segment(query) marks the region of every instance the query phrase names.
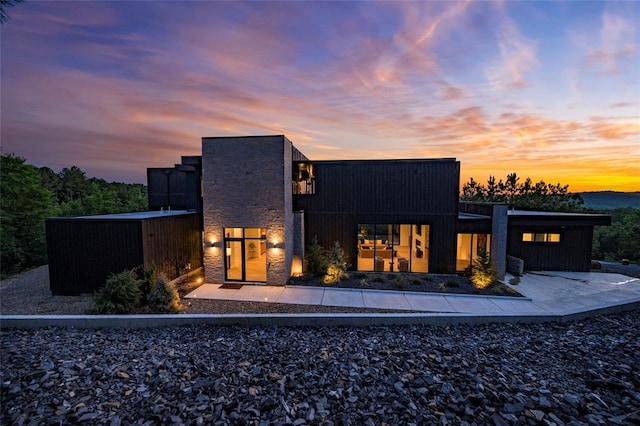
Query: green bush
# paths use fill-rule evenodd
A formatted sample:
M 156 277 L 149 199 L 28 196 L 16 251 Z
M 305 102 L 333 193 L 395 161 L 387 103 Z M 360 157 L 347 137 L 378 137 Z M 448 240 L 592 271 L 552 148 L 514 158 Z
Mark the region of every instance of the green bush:
M 344 251 L 337 240 L 335 241 L 332 249 L 328 252 L 327 256 L 328 268 L 323 280 L 326 284 L 333 284 L 338 282 L 342 279 L 348 278 L 346 271 L 347 267 L 347 263 L 344 256 Z
M 361 280 L 360 278 L 359 285 L 361 287 L 368 287 L 369 285 L 369 283 L 366 278 L 362 278 Z
M 404 280 L 402 276 L 398 275 L 393 275 L 392 279 L 392 283 L 395 288 L 401 289 L 405 287 Z
M 154 313 L 176 313 L 180 311 L 180 306 L 179 304 L 180 298 L 175 288 L 175 286 L 170 283 L 163 277 L 158 277 L 155 284 L 151 290 L 148 299 L 149 306 Z
M 325 250 L 318 244 L 317 236 L 315 236 L 311 245 L 307 246 L 304 260 L 305 264 L 305 274 L 316 277 L 321 277 L 325 275 L 328 267 L 328 262 L 325 254 Z
M 452 288 L 460 287 L 459 286 L 459 282 L 453 279 L 449 279 L 446 283 L 446 286 Z
M 153 265 L 148 269 L 143 270 L 143 278 L 141 281 L 140 286 L 142 294 L 141 299 L 142 303 L 145 304 L 147 303 L 150 292 L 154 285 L 156 281 L 157 277 L 157 269 L 155 265 Z
M 492 284 L 496 279 L 496 274 L 493 268 L 489 254 L 484 250 L 480 250 L 478 258 L 474 261 L 474 265 L 471 278 L 471 281 L 476 288 L 485 288 Z
M 90 309 L 89 313 L 94 314 L 128 314 L 132 312 L 140 305 L 142 294 L 140 287 L 140 281 L 133 270 L 126 270 L 117 274 L 111 274 L 106 281 L 105 285 L 96 293 L 94 300 L 94 306 Z

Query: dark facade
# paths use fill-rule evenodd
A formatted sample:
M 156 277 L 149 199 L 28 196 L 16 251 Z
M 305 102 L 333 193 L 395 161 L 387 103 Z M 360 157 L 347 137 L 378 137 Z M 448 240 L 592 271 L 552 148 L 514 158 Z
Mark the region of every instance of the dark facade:
M 309 244 L 316 236 L 320 245 L 330 247 L 338 240 L 353 265 L 358 255 L 358 225 L 399 224 L 413 224 L 428 225 L 430 254 L 428 262 L 428 271 L 436 273 L 455 273 L 457 219 L 458 215 L 458 192 L 460 165 L 455 159 L 443 159 L 429 160 L 419 159 L 415 160 L 356 160 L 312 162 L 315 180 L 315 193 L 294 195 L 294 210 L 304 211 L 305 239 Z
M 90 293 L 97 290 L 103 285 L 110 274 L 143 266 L 146 270 L 155 264 L 158 272 L 173 280 L 182 273 L 202 267 L 201 214 L 176 211 L 170 212 L 143 212 L 126 214 L 52 218 L 46 220 L 46 230 L 49 265 L 50 288 L 53 294 L 71 294 Z
M 183 156 L 181 164 L 177 164 L 172 168 L 147 168 L 148 200 L 149 210 L 188 210 L 202 212 L 201 178 L 202 174 L 202 156 Z
M 593 234 L 593 227 L 597 225 L 610 226 L 612 217 L 605 215 L 519 211 L 510 210 L 508 214 L 508 227 L 507 254 L 523 260 L 525 270 L 576 271 L 590 271 Z

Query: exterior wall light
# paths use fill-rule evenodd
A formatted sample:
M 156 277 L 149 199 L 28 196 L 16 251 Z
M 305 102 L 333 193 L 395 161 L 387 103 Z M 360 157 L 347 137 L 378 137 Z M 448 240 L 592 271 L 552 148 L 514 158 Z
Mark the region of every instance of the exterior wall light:
M 271 248 L 276 249 L 280 249 L 284 248 L 284 244 L 283 242 L 273 241 L 270 246 Z

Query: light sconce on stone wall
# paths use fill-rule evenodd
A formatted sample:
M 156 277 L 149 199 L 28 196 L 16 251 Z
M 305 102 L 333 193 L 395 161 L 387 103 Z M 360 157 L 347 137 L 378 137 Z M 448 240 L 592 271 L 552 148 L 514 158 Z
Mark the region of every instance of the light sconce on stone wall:
M 271 248 L 276 249 L 280 249 L 284 248 L 284 243 L 276 241 L 273 241 L 271 244 Z

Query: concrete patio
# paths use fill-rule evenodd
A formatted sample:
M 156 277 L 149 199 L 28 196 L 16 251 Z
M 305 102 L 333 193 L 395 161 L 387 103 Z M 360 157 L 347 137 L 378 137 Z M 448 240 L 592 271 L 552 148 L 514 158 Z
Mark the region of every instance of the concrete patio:
M 220 288 L 222 284 L 204 284 L 189 294 L 184 298 L 263 302 L 403 310 L 407 311 L 451 314 L 538 315 L 563 315 L 640 302 L 640 279 L 619 274 L 586 272 L 541 272 L 528 272 L 522 277 L 506 276 L 505 283 L 525 297 L 459 295 L 410 292 L 401 291 L 346 289 L 326 287 L 245 285 L 238 289 Z

